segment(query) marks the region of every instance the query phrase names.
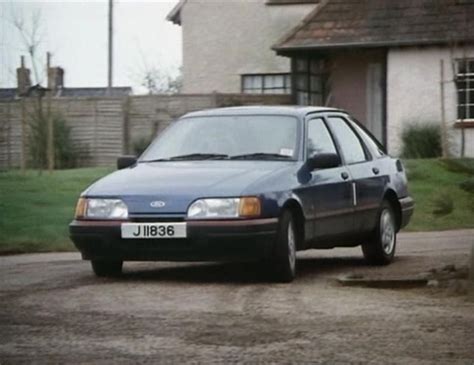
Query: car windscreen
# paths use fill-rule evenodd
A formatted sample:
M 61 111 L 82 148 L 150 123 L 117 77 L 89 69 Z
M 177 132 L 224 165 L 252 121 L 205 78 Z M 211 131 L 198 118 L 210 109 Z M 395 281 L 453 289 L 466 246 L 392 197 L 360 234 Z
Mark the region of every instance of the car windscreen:
M 297 146 L 297 130 L 298 122 L 296 117 L 275 115 L 243 115 L 239 116 L 216 116 L 184 118 L 176 122 L 171 126 L 160 136 L 156 139 L 140 158 L 140 162 L 183 158 L 222 158 L 279 159 L 295 159 Z

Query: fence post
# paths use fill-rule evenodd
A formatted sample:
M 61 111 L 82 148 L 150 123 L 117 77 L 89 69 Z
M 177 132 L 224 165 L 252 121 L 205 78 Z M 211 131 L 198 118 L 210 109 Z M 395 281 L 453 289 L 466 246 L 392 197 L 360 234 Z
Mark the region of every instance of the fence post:
M 449 158 L 448 133 L 446 123 L 445 100 L 445 94 L 444 65 L 444 61 L 442 58 L 440 61 L 440 92 L 441 104 L 440 102 L 441 108 L 441 133 L 442 155 L 443 158 Z
M 122 146 L 122 154 L 126 154 L 130 153 L 130 119 L 131 99 L 128 95 L 122 105 L 123 123 L 122 130 L 123 136 L 122 141 L 123 145 Z
M 471 248 L 470 263 L 469 273 L 468 284 L 468 296 L 469 300 L 474 302 L 474 240 L 473 240 Z
M 21 159 L 20 164 L 21 170 L 23 173 L 26 169 L 27 161 L 27 131 L 26 110 L 25 99 L 23 96 L 21 99 L 21 155 Z
M 48 82 L 46 93 L 47 101 L 47 165 L 49 173 L 52 173 L 55 167 L 54 165 L 55 163 L 54 138 L 54 127 L 51 109 L 51 103 L 52 93 L 55 86 L 52 81 L 53 75 L 50 75 L 51 69 L 51 53 L 47 51 L 47 66 L 46 70 L 47 74 Z

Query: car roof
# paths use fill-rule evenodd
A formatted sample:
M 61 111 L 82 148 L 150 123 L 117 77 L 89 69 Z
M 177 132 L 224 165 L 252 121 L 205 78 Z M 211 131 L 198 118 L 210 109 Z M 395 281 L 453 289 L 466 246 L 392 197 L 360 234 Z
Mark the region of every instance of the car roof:
M 230 107 L 210 109 L 193 112 L 185 114 L 182 118 L 191 117 L 214 116 L 239 115 L 293 115 L 297 117 L 304 117 L 309 114 L 318 112 L 333 111 L 347 113 L 340 109 L 326 107 L 308 106 L 265 106 L 248 106 Z

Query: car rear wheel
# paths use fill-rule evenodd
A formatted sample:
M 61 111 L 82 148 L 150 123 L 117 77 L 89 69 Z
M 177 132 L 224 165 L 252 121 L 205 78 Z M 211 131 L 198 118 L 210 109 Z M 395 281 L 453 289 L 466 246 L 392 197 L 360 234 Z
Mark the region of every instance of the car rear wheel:
M 96 276 L 101 277 L 111 277 L 120 275 L 122 271 L 123 261 L 114 261 L 96 260 L 92 260 L 91 263 L 92 269 Z
M 362 250 L 365 258 L 370 264 L 379 265 L 386 265 L 392 262 L 395 254 L 396 244 L 396 235 L 397 231 L 396 222 L 394 211 L 391 205 L 388 201 L 384 201 L 378 215 L 378 219 L 376 228 L 370 240 L 362 245 Z
M 279 282 L 283 282 L 287 283 L 293 281 L 296 275 L 296 258 L 297 238 L 298 236 L 296 231 L 294 219 L 290 211 L 284 211 L 280 219 L 280 220 L 277 238 L 277 243 L 274 263 L 275 275 L 275 279 Z

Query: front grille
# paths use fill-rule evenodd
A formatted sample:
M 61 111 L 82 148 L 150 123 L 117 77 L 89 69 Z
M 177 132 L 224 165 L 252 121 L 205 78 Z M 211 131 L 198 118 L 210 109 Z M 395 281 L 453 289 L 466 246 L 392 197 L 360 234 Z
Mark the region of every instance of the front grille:
M 182 222 L 185 220 L 185 216 L 180 214 L 173 215 L 155 214 L 134 214 L 129 216 L 130 221 L 133 222 Z

